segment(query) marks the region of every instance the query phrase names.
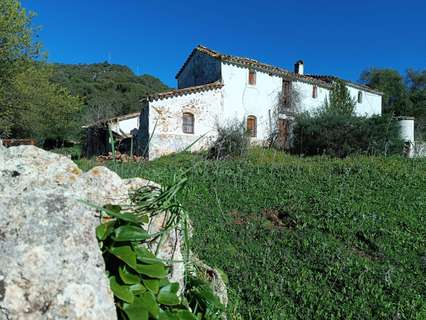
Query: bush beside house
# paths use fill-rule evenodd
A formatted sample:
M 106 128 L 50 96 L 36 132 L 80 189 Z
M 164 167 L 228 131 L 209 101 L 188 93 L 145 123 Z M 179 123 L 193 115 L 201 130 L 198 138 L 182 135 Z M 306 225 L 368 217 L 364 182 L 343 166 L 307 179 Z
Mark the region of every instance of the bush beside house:
M 355 102 L 351 98 L 347 89 L 343 82 L 337 82 L 334 86 L 330 94 L 330 99 L 324 103 L 323 107 L 315 113 L 302 113 L 296 116 L 295 123 L 293 130 L 292 152 L 297 154 L 310 155 L 320 155 L 324 154 L 339 157 L 345 157 L 351 154 L 383 155 L 394 154 L 401 154 L 404 148 L 404 143 L 400 135 L 400 127 L 395 118 L 391 115 L 365 117 L 355 116 L 354 112 Z

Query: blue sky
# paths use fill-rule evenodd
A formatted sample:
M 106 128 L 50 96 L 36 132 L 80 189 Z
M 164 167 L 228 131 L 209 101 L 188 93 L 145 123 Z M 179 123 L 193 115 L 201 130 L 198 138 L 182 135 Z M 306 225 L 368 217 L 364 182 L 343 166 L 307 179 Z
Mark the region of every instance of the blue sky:
M 23 6 L 37 12 L 34 24 L 43 27 L 40 36 L 51 62 L 72 63 L 88 63 L 108 61 L 126 65 L 139 74 L 153 74 L 170 86 L 176 86 L 174 76 L 192 49 L 199 43 L 224 53 L 248 57 L 292 70 L 294 62 L 299 59 L 305 60 L 305 73 L 332 74 L 350 80 L 358 80 L 362 70 L 371 67 L 388 67 L 404 72 L 407 68 L 426 69 L 426 2 L 422 1 L 321 1 L 309 1 L 305 0 L 291 1 L 264 0 L 260 1 L 200 1 L 128 0 L 22 0 Z

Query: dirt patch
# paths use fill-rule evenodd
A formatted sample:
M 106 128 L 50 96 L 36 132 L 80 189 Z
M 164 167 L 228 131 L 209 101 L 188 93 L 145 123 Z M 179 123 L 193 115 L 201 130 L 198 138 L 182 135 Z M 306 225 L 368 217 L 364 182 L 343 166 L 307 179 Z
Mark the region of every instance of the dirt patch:
M 236 225 L 243 225 L 247 224 L 256 220 L 256 215 L 252 213 L 251 214 L 243 213 L 240 212 L 236 210 L 231 210 L 233 211 L 228 212 L 228 214 L 232 219 L 232 223 Z
M 355 235 L 357 240 L 359 241 L 361 245 L 357 246 L 352 246 L 352 250 L 359 256 L 371 260 L 380 260 L 384 259 L 384 256 L 380 249 L 372 240 L 368 239 L 366 235 L 362 232 L 361 231 L 357 231 Z
M 296 219 L 291 216 L 290 213 L 284 210 L 279 209 L 275 208 L 267 208 L 262 210 L 262 213 L 263 217 L 270 221 L 275 227 L 293 229 L 295 229 L 297 225 L 298 224 Z

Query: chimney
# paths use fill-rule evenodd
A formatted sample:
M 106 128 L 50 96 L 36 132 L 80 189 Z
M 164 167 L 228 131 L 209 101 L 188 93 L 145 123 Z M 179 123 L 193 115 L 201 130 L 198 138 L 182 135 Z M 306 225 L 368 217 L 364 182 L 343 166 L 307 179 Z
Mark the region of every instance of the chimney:
M 301 60 L 300 60 L 296 62 L 294 66 L 294 71 L 296 74 L 303 75 L 304 73 L 304 62 Z

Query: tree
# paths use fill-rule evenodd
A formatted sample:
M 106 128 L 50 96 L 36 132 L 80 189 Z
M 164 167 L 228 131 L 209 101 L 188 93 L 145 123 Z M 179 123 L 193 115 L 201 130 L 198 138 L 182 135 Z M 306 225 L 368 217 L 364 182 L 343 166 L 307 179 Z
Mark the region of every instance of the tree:
M 42 63 L 37 63 L 27 69 L 25 73 L 22 73 L 16 76 L 14 86 L 18 93 L 20 101 L 20 106 L 23 112 L 16 116 L 16 121 L 14 129 L 16 136 L 30 136 L 41 141 L 47 139 L 60 141 L 66 139 L 71 139 L 77 136 L 80 126 L 79 115 L 82 104 L 80 98 L 71 95 L 68 90 L 56 84 L 52 84 L 49 80 L 53 71 L 52 67 Z
M 33 31 L 31 27 L 31 20 L 32 14 L 28 14 L 24 8 L 22 8 L 19 2 L 15 0 L 2 0 L 0 3 L 0 136 L 7 136 L 11 134 L 13 127 L 14 114 L 16 113 L 19 100 L 15 93 L 13 86 L 16 75 L 25 71 L 28 63 L 38 57 L 40 45 L 32 41 Z
M 71 96 L 68 91 L 50 81 L 52 74 L 52 69 L 45 64 L 40 50 L 41 45 L 33 40 L 35 32 L 31 25 L 32 13 L 27 13 L 17 0 L 1 0 L 0 6 L 0 137 L 32 137 L 42 140 L 47 138 L 56 139 L 63 139 L 70 136 L 71 130 L 79 126 L 75 121 L 75 115 L 80 111 L 81 103 L 79 99 Z
M 411 105 L 407 88 L 406 87 L 403 78 L 398 71 L 390 69 L 379 69 L 374 68 L 364 71 L 361 75 L 361 81 L 372 88 L 380 91 L 384 93 L 382 100 L 383 109 L 383 113 L 389 114 L 393 114 L 397 116 L 406 116 L 410 115 Z
M 425 140 L 426 136 L 426 70 L 420 71 L 416 71 L 410 68 L 407 72 L 407 80 L 409 93 L 409 97 L 411 102 L 411 110 L 410 115 L 415 117 L 415 122 L 417 139 L 421 140 Z
M 338 80 L 334 82 L 329 95 L 329 99 L 326 99 L 322 111 L 328 113 L 344 115 L 353 115 L 356 103 L 354 99 L 352 99 L 344 81 Z

